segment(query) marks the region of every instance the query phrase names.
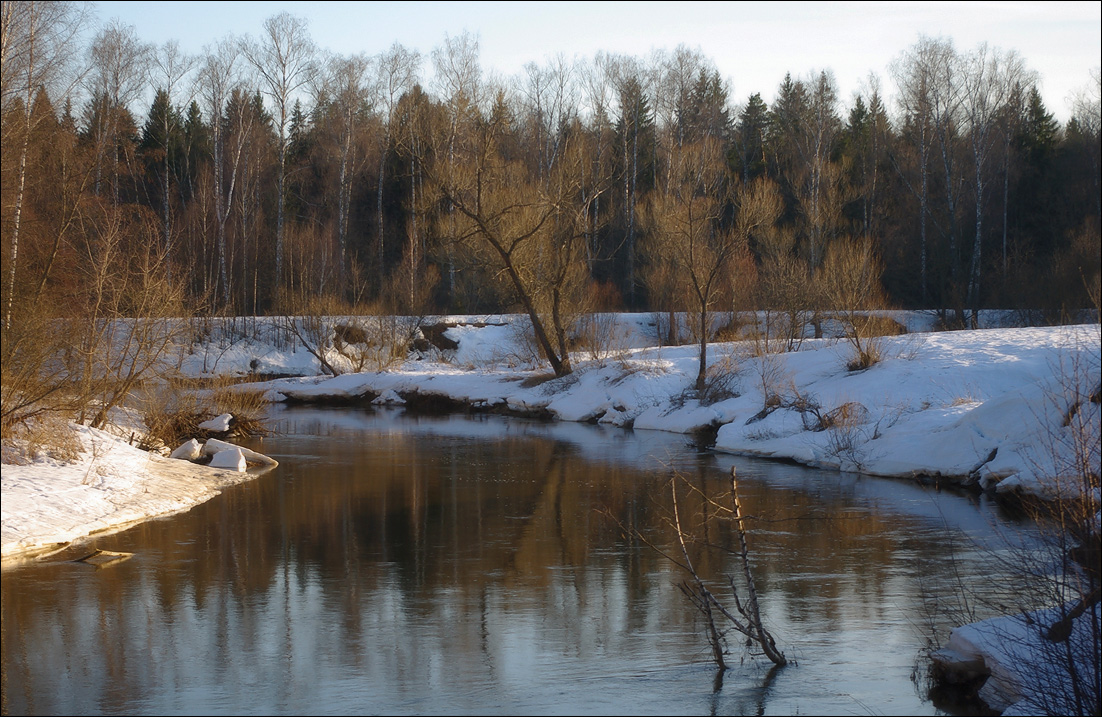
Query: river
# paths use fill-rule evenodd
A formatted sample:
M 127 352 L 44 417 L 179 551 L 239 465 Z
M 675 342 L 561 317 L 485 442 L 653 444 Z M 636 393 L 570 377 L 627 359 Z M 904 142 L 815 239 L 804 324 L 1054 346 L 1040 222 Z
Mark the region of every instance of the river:
M 987 500 L 920 486 L 699 451 L 682 435 L 496 417 L 410 416 L 399 410 L 273 408 L 274 434 L 249 445 L 278 459 L 280 467 L 189 511 L 93 541 L 97 548 L 134 553 L 132 558 L 102 567 L 58 560 L 6 569 L 2 580 L 3 714 L 425 714 L 938 714 L 940 710 L 911 679 L 931 619 L 945 631 L 950 615 L 931 615 L 930 606 L 956 607 L 958 586 L 997 599 L 1012 582 L 995 567 L 998 536 L 1029 533 Z M 676 473 L 682 521 L 696 525 L 707 507 L 701 493 L 725 502 L 730 468 L 736 468 L 744 511 L 751 516 L 750 549 L 764 620 L 792 664 L 778 671 L 731 634 L 728 672 L 716 672 L 699 616 L 677 588 L 682 571 L 651 546 L 672 550 L 670 480 Z M 733 554 L 697 546 L 691 555 L 702 575 L 719 582 L 740 570 Z M 730 526 L 713 520 L 693 531 L 720 547 L 733 545 Z

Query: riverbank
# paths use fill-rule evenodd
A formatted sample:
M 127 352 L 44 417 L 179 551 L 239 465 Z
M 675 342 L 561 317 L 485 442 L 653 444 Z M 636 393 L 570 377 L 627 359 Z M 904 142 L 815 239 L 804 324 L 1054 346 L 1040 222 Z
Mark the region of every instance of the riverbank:
M 804 340 L 795 351 L 763 354 L 749 341 L 710 344 L 709 386 L 704 395 L 693 389 L 698 357 L 696 346 L 655 346 L 651 315 L 627 314 L 604 326 L 602 346 L 577 352 L 574 373 L 556 379 L 533 353 L 513 316 L 459 317 L 438 333 L 448 348 L 429 347 L 384 370 L 324 377 L 313 347 L 212 335 L 206 343 L 178 347 L 174 370 L 183 379 L 241 376 L 260 371 L 303 376 L 239 385 L 238 390 L 263 391 L 270 401 L 391 405 L 442 405 L 474 411 L 495 411 L 703 436 L 717 451 L 790 460 L 818 468 L 897 478 L 922 479 L 1054 499 L 1080 494 L 1083 464 L 1099 473 L 1099 370 L 1102 354 L 1099 325 L 913 333 L 879 339 L 880 360 L 866 370 L 850 371 L 852 347 L 839 339 Z M 4 559 L 191 506 L 217 494 L 218 489 L 249 476 L 173 462 L 130 447 L 127 442 L 85 427 L 73 427 L 82 449 L 76 463 L 43 458 L 3 466 L 2 554 Z M 330 347 L 330 361 L 337 366 L 343 356 Z
M 218 469 L 151 453 L 133 446 L 122 436 L 70 423 L 73 456 L 68 460 L 41 453 L 37 458 L 3 465 L 0 528 L 0 555 L 5 563 L 39 557 L 94 536 L 117 532 L 143 521 L 185 511 L 218 495 L 225 488 L 253 478 L 258 473 Z
M 693 388 L 697 366 L 697 347 L 626 347 L 606 357 L 577 361 L 574 373 L 557 379 L 535 361 L 503 363 L 520 354 L 503 327 L 456 327 L 447 332 L 459 347 L 435 361 L 412 361 L 387 371 L 324 377 L 285 378 L 254 386 L 274 401 L 401 405 L 408 402 L 449 404 L 476 410 L 547 416 L 555 419 L 713 436 L 716 451 L 789 460 L 819 468 L 898 478 L 919 478 L 1054 499 L 1075 495 L 1082 488 L 1082 458 L 1098 471 L 1100 330 L 1098 325 L 904 334 L 878 340 L 879 361 L 867 369 L 851 371 L 852 348 L 845 340 L 805 340 L 797 351 L 761 355 L 747 342 L 711 343 L 709 385 L 703 395 Z

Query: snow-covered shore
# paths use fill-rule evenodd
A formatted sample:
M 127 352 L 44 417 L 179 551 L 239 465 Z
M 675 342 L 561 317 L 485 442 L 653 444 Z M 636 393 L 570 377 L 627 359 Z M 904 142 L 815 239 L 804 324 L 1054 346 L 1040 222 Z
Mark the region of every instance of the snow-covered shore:
M 220 470 L 180 460 L 166 458 L 134 447 L 116 435 L 84 426 L 74 426 L 75 436 L 81 447 L 75 461 L 58 461 L 45 456 L 24 465 L 4 463 L 2 474 L 2 497 L 0 513 L 0 553 L 4 561 L 42 555 L 88 536 L 119 531 L 144 520 L 187 510 L 219 494 L 222 488 L 251 479 L 254 474 L 232 470 Z
M 730 397 L 701 402 L 691 390 L 697 369 L 696 347 L 639 347 L 637 339 L 602 359 L 577 361 L 573 375 L 552 379 L 539 363 L 515 361 L 518 351 L 507 326 L 458 326 L 446 332 L 460 347 L 444 355 L 447 361 L 411 361 L 390 371 L 270 381 L 264 385 L 271 400 L 399 403 L 410 397 L 440 397 L 476 408 L 551 415 L 556 419 L 688 433 L 715 431 L 715 450 L 792 460 L 815 467 L 890 477 L 930 477 L 1004 491 L 1012 490 L 1053 498 L 1066 494 L 1066 479 L 1074 479 L 1075 448 L 1084 427 L 1097 437 L 1099 420 L 1100 326 L 1094 325 L 905 334 L 883 339 L 881 362 L 859 372 L 847 369 L 853 349 L 842 340 L 807 340 L 795 352 L 756 355 L 751 344 L 736 342 L 710 345 L 710 362 Z M 624 336 L 641 335 L 637 325 Z M 1100 462 L 1096 444 L 1091 465 Z
M 863 371 L 848 371 L 851 347 L 836 339 L 805 340 L 796 352 L 758 355 L 751 341 L 710 344 L 709 357 L 721 400 L 701 401 L 691 389 L 697 370 L 696 346 L 657 347 L 650 314 L 625 314 L 604 326 L 602 348 L 576 353 L 574 374 L 555 379 L 525 344 L 516 316 L 450 317 L 445 335 L 458 348 L 419 353 L 385 371 L 322 377 L 319 361 L 301 346 L 239 338 L 179 347 L 173 362 L 180 377 L 231 376 L 259 371 L 301 375 L 245 386 L 275 401 L 403 403 L 405 398 L 440 398 L 477 409 L 549 415 L 559 420 L 715 435 L 715 450 L 788 459 L 816 467 L 895 477 L 927 476 L 1004 491 L 1015 490 L 1051 498 L 1066 494 L 1083 429 L 1092 437 L 1090 462 L 1098 471 L 1100 325 L 915 333 L 883 338 L 882 361 Z M 2 557 L 6 559 L 151 517 L 185 509 L 217 494 L 219 488 L 248 477 L 151 456 L 107 435 L 83 427 L 78 430 L 85 451 L 75 464 L 45 460 L 3 467 Z M 922 314 L 898 316 L 899 322 L 922 329 Z

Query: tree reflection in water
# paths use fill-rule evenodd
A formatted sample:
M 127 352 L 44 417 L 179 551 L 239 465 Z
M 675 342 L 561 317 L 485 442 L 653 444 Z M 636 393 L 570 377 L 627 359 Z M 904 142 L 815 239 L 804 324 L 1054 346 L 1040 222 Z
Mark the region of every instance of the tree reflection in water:
M 386 411 L 286 409 L 277 413 L 283 430 L 257 446 L 281 462 L 278 470 L 178 516 L 95 541 L 94 547 L 135 553 L 133 559 L 99 571 L 62 563 L 6 569 L 3 582 L 3 712 L 8 713 L 133 712 L 475 712 L 479 713 L 608 712 L 837 712 L 865 703 L 885 712 L 934 713 L 934 707 L 916 696 L 908 678 L 923 637 L 912 627 L 923 589 L 952 588 L 943 567 L 946 518 L 976 537 L 989 534 L 998 515 L 982 501 L 929 492 L 915 486 L 698 453 L 681 436 L 490 418 L 412 418 Z M 720 488 L 737 462 L 744 510 L 770 519 L 754 528 L 754 572 L 770 629 L 799 667 L 777 675 L 763 659 L 715 676 L 694 615 L 675 586 L 682 575 L 598 513 L 605 508 L 625 524 L 661 534 L 667 465 Z M 981 553 L 959 540 L 958 567 L 981 577 L 991 573 Z M 702 556 L 697 570 L 714 577 L 738 569 L 725 558 Z

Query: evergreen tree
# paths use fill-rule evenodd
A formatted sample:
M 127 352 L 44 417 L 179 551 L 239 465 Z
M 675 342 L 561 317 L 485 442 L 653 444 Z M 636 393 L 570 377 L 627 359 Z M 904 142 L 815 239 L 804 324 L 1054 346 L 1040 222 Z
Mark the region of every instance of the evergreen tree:
M 655 126 L 653 110 L 637 76 L 632 73 L 620 87 L 620 115 L 617 127 L 619 157 L 623 187 L 624 228 L 623 243 L 624 288 L 630 306 L 635 306 L 636 292 L 637 213 L 640 197 L 647 191 L 653 188 L 655 158 L 649 150 L 655 143 Z
M 766 138 L 769 131 L 770 114 L 767 105 L 761 98 L 760 93 L 754 93 L 749 98 L 745 107 L 739 115 L 736 135 L 737 139 L 739 164 L 744 185 L 764 174 L 768 168 L 766 146 Z
M 170 198 L 172 193 L 171 184 L 175 168 L 181 164 L 183 148 L 182 129 L 178 113 L 172 105 L 167 91 L 160 89 L 156 94 L 143 128 L 139 148 L 145 168 L 150 195 L 158 197 L 162 217 L 164 249 L 170 251 L 172 242 L 172 228 Z

